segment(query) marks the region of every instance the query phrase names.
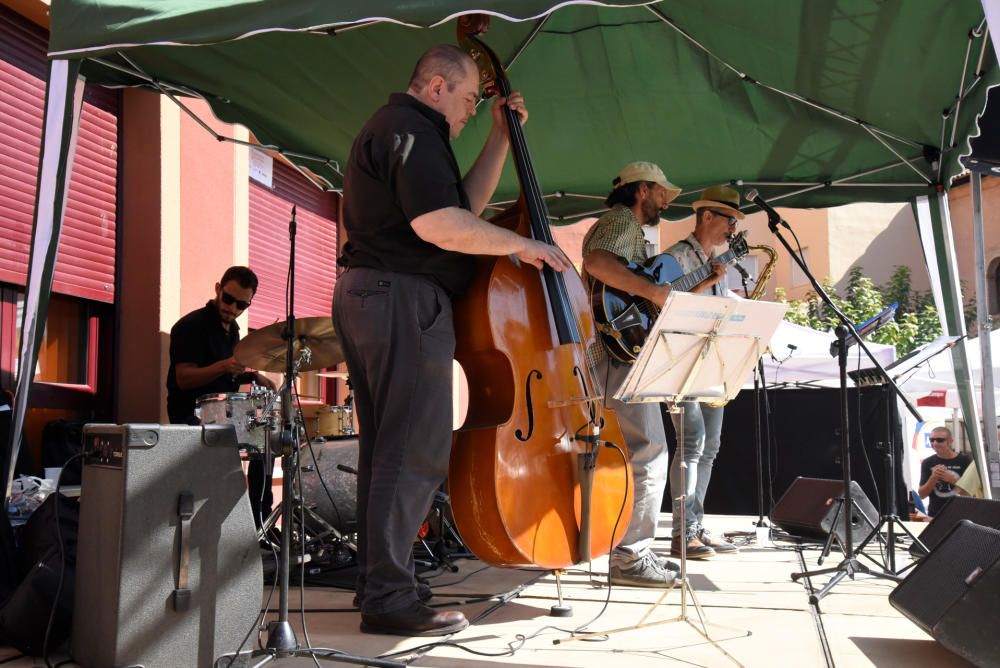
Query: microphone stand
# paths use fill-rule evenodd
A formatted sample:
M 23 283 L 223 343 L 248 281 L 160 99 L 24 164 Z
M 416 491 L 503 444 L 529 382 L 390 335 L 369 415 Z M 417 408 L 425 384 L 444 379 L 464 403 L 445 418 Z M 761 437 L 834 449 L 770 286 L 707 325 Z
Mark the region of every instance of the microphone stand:
M 843 517 L 844 535 L 844 558 L 838 566 L 831 568 L 793 573 L 791 577 L 793 581 L 814 575 L 833 574 L 833 576 L 821 590 L 810 595 L 809 602 L 815 605 L 843 579 L 848 576 L 853 580 L 856 574 L 862 573 L 899 582 L 902 578 L 886 570 L 875 571 L 859 561 L 854 550 L 852 526 L 852 517 L 855 509 L 864 517 L 852 497 L 851 482 L 849 411 L 847 387 L 847 343 L 849 335 L 867 355 L 874 365 L 917 420 L 921 420 L 920 414 L 879 362 L 857 332 L 852 322 L 838 308 L 810 271 L 802 258 L 794 251 L 779 230 L 779 225 L 792 229 L 775 211 L 766 205 L 760 207 L 768 213 L 768 227 L 806 276 L 816 293 L 841 323 L 836 329 L 838 360 L 840 376 L 840 411 L 841 453 L 843 477 L 843 497 L 837 500 L 841 504 L 836 516 Z M 835 533 L 838 523 L 836 518 L 830 531 Z M 754 195 L 753 200 L 761 199 Z
M 295 477 L 298 471 L 298 459 L 300 431 L 296 422 L 292 389 L 302 361 L 309 363 L 312 353 L 308 347 L 302 346 L 299 360 L 295 360 L 295 329 L 294 296 L 296 218 L 296 207 L 293 207 L 289 228 L 290 242 L 288 312 L 283 336 L 287 342 L 284 378 L 281 390 L 281 429 L 275 456 L 281 456 L 283 472 L 281 510 L 282 524 L 278 562 L 279 604 L 278 619 L 270 622 L 267 628 L 268 638 L 266 648 L 252 652 L 253 657 L 264 656 L 262 660 L 252 665 L 256 668 L 285 657 L 306 656 L 314 659 L 388 668 L 405 668 L 405 664 L 389 660 L 352 655 L 329 649 L 300 648 L 294 630 L 289 621 L 289 571 L 291 540 L 294 523 L 292 518 L 295 489 Z M 217 666 L 228 666 L 219 659 Z
M 752 534 L 744 532 L 736 532 L 726 535 L 746 535 L 748 540 L 755 537 L 759 546 L 765 546 L 765 538 L 769 538 L 770 526 L 765 516 L 764 503 L 764 495 L 763 442 L 761 412 L 762 390 L 766 394 L 766 386 L 763 363 L 762 359 L 758 359 L 754 372 L 754 417 L 755 453 L 757 473 L 757 497 L 758 519 L 754 524 L 757 530 Z M 750 298 L 750 291 L 748 283 L 753 277 L 738 263 L 733 263 L 740 276 L 745 298 Z M 769 431 L 769 418 L 765 417 Z

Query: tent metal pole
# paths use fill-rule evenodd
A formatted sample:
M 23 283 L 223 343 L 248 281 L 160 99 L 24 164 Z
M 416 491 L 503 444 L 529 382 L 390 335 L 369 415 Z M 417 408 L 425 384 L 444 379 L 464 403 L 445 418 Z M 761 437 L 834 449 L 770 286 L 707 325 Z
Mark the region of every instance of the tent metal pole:
M 992 318 L 989 313 L 983 221 L 982 188 L 982 175 L 979 169 L 973 169 L 971 175 L 976 270 L 977 324 L 981 356 L 982 384 L 982 408 L 985 451 L 977 461 L 985 498 L 1000 498 L 1000 446 L 998 440 L 991 345 Z
M 913 208 L 927 265 L 936 307 L 941 321 L 942 331 L 949 335 L 966 336 L 966 330 L 953 236 L 947 194 L 942 192 L 932 196 L 915 198 Z M 983 446 L 978 421 L 979 412 L 965 344 L 951 348 L 951 353 L 957 389 L 965 422 L 965 433 L 976 461 L 982 461 Z
M 44 334 L 49 300 L 51 295 L 57 252 L 65 210 L 83 102 L 84 79 L 79 76 L 80 61 L 52 60 L 50 64 L 46 91 L 41 153 L 36 185 L 35 206 L 21 329 L 20 353 L 11 428 L 7 452 L 5 490 L 4 498 L 9 500 L 27 411 L 30 391 L 34 378 L 38 356 Z

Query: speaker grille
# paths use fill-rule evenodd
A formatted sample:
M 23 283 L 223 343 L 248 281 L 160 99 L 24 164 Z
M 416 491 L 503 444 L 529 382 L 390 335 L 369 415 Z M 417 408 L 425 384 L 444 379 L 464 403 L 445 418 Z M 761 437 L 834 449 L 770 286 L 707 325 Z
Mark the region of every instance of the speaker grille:
M 960 520 L 965 519 L 982 526 L 1000 529 L 1000 501 L 955 496 L 948 500 L 937 514 L 934 519 L 921 533 L 919 537 L 920 541 L 929 551 L 934 549 Z M 917 556 L 922 556 L 927 553 L 915 542 L 911 547 L 911 553 Z
M 833 527 L 834 518 L 837 508 L 837 499 L 843 495 L 844 484 L 841 480 L 799 477 L 795 479 L 773 509 L 771 517 L 775 524 L 794 535 L 825 539 Z M 852 502 L 858 507 L 853 508 L 851 515 L 852 541 L 856 545 L 866 538 L 879 519 L 879 514 L 858 484 L 851 481 Z M 837 526 L 837 535 L 843 543 L 846 538 L 843 510 Z
M 992 568 L 1000 558 L 1000 531 L 977 525 L 967 520 L 961 520 L 930 554 L 915 567 L 912 572 L 890 595 L 890 603 L 929 634 L 955 604 L 962 599 L 977 582 L 977 578 Z

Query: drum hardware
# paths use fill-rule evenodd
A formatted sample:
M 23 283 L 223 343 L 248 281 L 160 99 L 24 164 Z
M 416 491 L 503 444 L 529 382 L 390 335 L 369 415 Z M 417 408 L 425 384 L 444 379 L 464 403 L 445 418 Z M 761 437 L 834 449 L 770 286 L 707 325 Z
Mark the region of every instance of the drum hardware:
M 425 557 L 414 555 L 414 562 L 424 567 L 446 570 L 453 573 L 458 571 L 458 566 L 454 565 L 454 560 L 464 558 L 473 558 L 474 556 L 466 547 L 454 526 L 450 512 L 450 498 L 441 488 L 436 493 L 430 511 L 419 532 L 416 541 L 426 553 Z

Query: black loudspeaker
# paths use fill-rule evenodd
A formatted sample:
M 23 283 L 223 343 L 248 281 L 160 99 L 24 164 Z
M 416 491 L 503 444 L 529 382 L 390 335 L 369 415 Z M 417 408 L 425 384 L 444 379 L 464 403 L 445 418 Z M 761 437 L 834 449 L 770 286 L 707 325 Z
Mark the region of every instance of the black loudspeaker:
M 825 539 L 833 528 L 834 516 L 839 505 L 836 500 L 844 494 L 843 480 L 797 477 L 775 506 L 770 516 L 774 524 L 791 534 L 800 536 Z M 852 509 L 850 520 L 852 543 L 856 546 L 867 537 L 880 518 L 878 512 L 856 482 L 851 481 L 852 502 L 858 506 Z M 846 509 L 842 509 L 836 532 L 842 544 L 846 538 L 845 527 Z
M 953 652 L 979 666 L 1000 666 L 1000 634 L 995 632 L 1000 616 L 997 600 L 1000 589 L 1000 531 L 975 524 L 967 520 L 960 520 L 929 555 L 923 559 L 889 596 L 891 605 Z
M 965 519 L 969 520 L 976 524 L 1000 530 L 1000 501 L 954 496 L 947 501 L 931 522 L 919 535 L 920 542 L 926 547 L 928 551 L 923 550 L 917 542 L 911 545 L 910 552 L 915 556 L 919 557 L 934 549 L 959 521 Z
M 132 425 L 87 425 L 84 430 L 84 454 L 72 644 L 73 659 L 87 668 L 140 665 L 149 668 L 188 666 L 212 666 L 217 656 L 236 651 L 255 624 L 262 598 L 262 564 L 233 426 Z

